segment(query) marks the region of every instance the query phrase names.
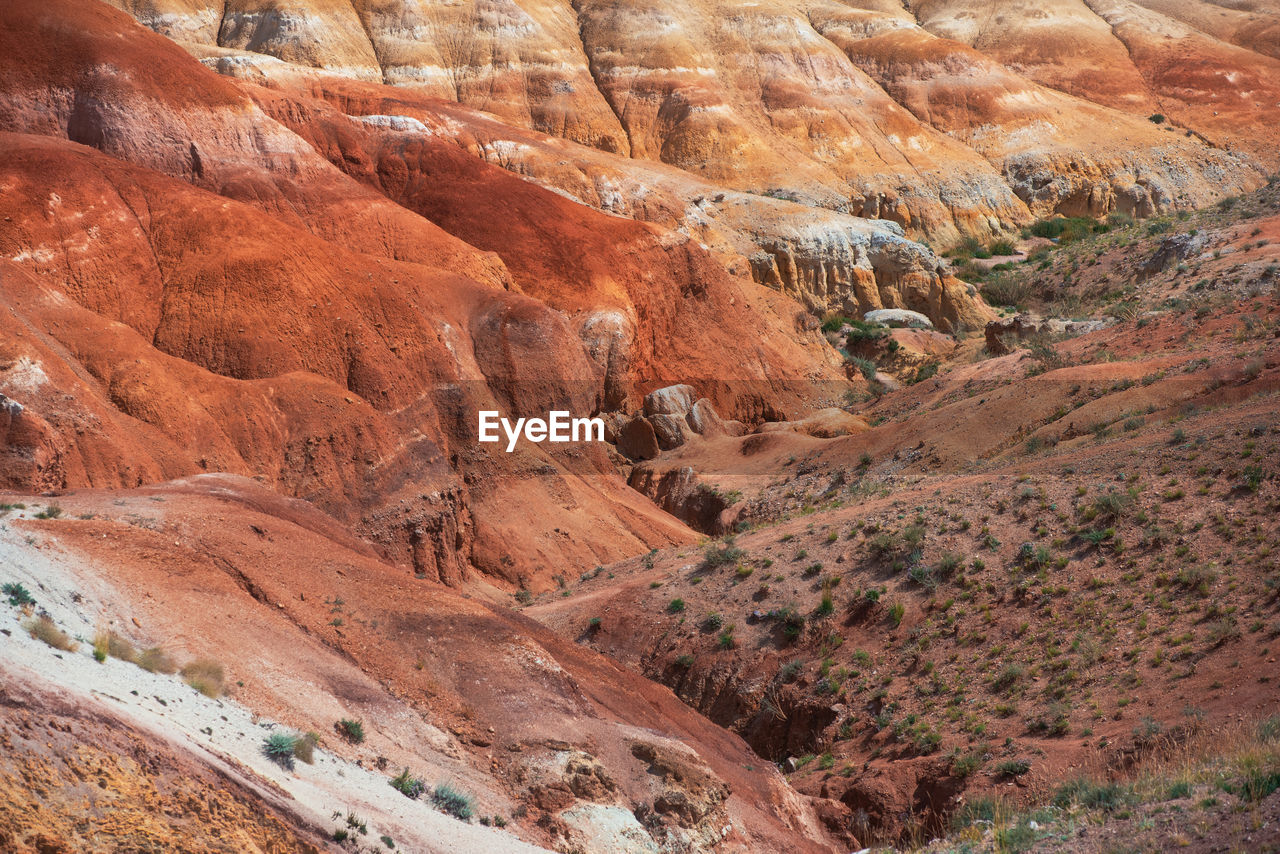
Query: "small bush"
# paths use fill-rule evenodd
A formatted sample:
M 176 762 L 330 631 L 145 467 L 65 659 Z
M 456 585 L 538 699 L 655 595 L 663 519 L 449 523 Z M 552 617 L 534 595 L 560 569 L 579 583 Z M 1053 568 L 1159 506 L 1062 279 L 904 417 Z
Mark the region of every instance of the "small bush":
M 708 568 L 716 568 L 735 563 L 745 556 L 745 552 L 734 545 L 734 536 L 726 536 L 721 546 L 714 545 L 708 546 L 704 553 L 704 565 Z
M 314 751 L 320 742 L 320 736 L 312 731 L 295 738 L 293 750 L 294 757 L 307 764 L 314 764 Z
M 400 774 L 390 780 L 389 784 L 403 795 L 411 799 L 418 799 L 426 789 L 425 784 L 420 780 L 414 777 L 406 766 Z
M 59 518 L 63 512 L 62 508 L 57 505 L 48 505 L 45 509 L 35 514 L 35 518 L 45 520 Z
M 353 744 L 359 744 L 364 742 L 365 738 L 365 734 L 362 721 L 355 719 L 344 719 L 337 722 L 335 726 L 338 732 L 349 742 Z
M 1162 124 L 1165 120 L 1165 115 L 1158 113 L 1154 113 L 1148 117 L 1150 122 L 1154 124 Z
M 992 305 L 1005 306 L 1014 306 L 1026 304 L 1035 294 L 1032 284 L 1020 278 L 1011 276 L 1002 276 L 993 279 L 983 284 L 981 291 L 984 300 Z
M 1031 763 L 1027 760 L 1021 759 L 1015 760 L 1007 760 L 1000 763 L 996 766 L 996 771 L 1000 776 L 1009 777 L 1017 777 L 1028 773 L 1031 767 Z
M 878 370 L 876 363 L 872 360 L 857 356 L 850 356 L 847 363 L 856 367 L 866 380 L 873 381 Z
M 197 659 L 182 667 L 180 673 L 186 684 L 208 697 L 215 698 L 221 695 L 224 691 L 225 674 L 221 665 L 217 662 L 210 659 Z
M 0 590 L 8 599 L 9 605 L 15 607 L 23 607 L 35 604 L 36 600 L 31 595 L 27 589 L 20 583 L 14 582 L 10 582 L 0 586 Z
M 431 803 L 438 809 L 463 821 L 469 821 L 474 813 L 474 806 L 472 797 L 446 783 L 441 783 L 434 788 L 430 797 Z
M 895 628 L 900 626 L 905 614 L 905 608 L 903 604 L 899 603 L 893 603 L 888 610 L 888 618 Z
M 683 612 L 686 607 L 685 601 L 681 598 L 678 597 L 671 600 L 667 608 L 668 613 L 674 614 Z
M 1098 809 L 1110 812 L 1128 804 L 1132 801 L 1132 793 L 1128 788 L 1115 784 L 1097 783 L 1081 778 L 1064 784 L 1053 795 L 1053 804 L 1061 809 L 1065 809 L 1074 804 L 1090 809 Z
M 263 748 L 264 755 L 284 768 L 291 770 L 294 765 L 295 749 L 300 739 L 295 735 L 287 732 L 279 731 L 271 733 L 264 741 Z
M 134 663 L 148 672 L 168 674 L 174 674 L 179 670 L 175 661 L 160 647 L 152 647 L 144 650 L 135 657 Z
M 51 618 L 45 614 L 26 622 L 24 626 L 32 638 L 39 640 L 49 646 L 62 651 L 74 651 L 78 645 L 66 633 L 59 629 Z

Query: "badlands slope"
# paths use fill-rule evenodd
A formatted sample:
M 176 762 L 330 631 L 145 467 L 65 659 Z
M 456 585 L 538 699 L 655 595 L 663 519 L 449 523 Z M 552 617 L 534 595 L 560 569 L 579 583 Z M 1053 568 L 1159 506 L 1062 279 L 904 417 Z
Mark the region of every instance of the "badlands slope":
M 409 3 L 15 0 L 0 7 L 0 583 L 0 849 L 38 852 L 391 850 L 427 851 L 822 852 L 940 833 L 967 794 L 1011 793 L 996 763 L 1032 756 L 1025 803 L 1085 764 L 1132 769 L 1138 723 L 1181 733 L 1159 697 L 1175 690 L 1215 734 L 1227 715 L 1265 712 L 1275 685 L 1222 678 L 1272 664 L 1274 471 L 1249 460 L 1275 453 L 1275 192 L 1236 199 L 1276 168 L 1274 13 L 1193 3 L 1011 5 L 991 17 L 959 3 Z M 1053 213 L 1116 218 L 1109 244 L 1085 242 L 978 283 L 962 281 L 935 250 L 1003 237 Z M 478 409 L 533 416 L 558 408 L 605 418 L 609 442 L 501 452 L 475 442 Z M 979 332 L 1009 293 L 1044 310 L 1092 316 L 1103 329 L 1058 348 L 1018 318 L 987 359 Z M 885 308 L 919 311 L 936 327 L 843 344 L 880 364 L 844 359 L 821 319 Z M 1079 522 L 1114 471 L 1160 464 L 1113 531 Z M 933 524 L 920 554 L 881 549 L 866 521 L 896 535 L 911 514 Z M 703 534 L 756 524 L 731 562 L 705 573 Z M 279 733 L 315 733 L 314 761 L 272 761 L 263 744 Z M 911 574 L 955 550 L 987 556 L 960 578 Z M 470 799 L 406 798 L 389 784 L 404 768 L 437 794 L 445 783 Z M 651 391 L 689 383 L 688 415 L 656 411 Z M 1124 615 L 1096 637 L 1080 627 L 1109 593 Z M 1026 669 L 1008 697 L 988 683 L 1004 654 Z M 1081 645 L 1043 661 L 1046 632 L 1072 630 Z M 976 696 L 973 717 L 938 717 L 930 699 L 949 692 L 949 710 Z M 1077 58 L 1044 47 L 1047 24 L 1078 48 Z M 1036 568 L 1020 546 L 1032 537 L 1056 551 Z M 774 604 L 803 619 L 795 639 L 770 615 Z M 344 738 L 340 719 L 363 720 L 365 740 Z M 1222 201 L 1186 223 L 1172 214 Z
M 1280 108 L 1274 40 L 1275 9 L 1227 10 L 1205 2 L 1088 4 L 1080 0 L 1040 4 L 774 2 L 633 3 L 607 2 L 280 4 L 121 0 L 118 5 L 225 73 L 303 84 L 319 75 L 383 83 L 487 112 L 507 124 L 567 139 L 623 158 L 668 163 L 725 189 L 787 197 L 834 211 L 893 220 L 918 236 L 949 244 L 960 234 L 984 236 L 1053 212 L 1137 213 L 1196 206 L 1251 187 L 1276 166 L 1275 117 Z

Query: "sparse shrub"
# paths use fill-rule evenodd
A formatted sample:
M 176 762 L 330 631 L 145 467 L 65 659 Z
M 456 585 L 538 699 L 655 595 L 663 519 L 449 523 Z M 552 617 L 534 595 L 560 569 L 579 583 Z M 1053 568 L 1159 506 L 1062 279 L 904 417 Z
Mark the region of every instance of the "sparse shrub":
M 177 672 L 178 666 L 171 656 L 160 647 L 151 647 L 137 654 L 133 662 L 146 671 L 155 673 L 172 674 Z
M 52 619 L 47 615 L 42 615 L 26 622 L 24 626 L 32 638 L 39 640 L 51 647 L 63 651 L 74 651 L 78 645 L 66 633 L 59 629 Z
M 982 758 L 980 753 L 975 752 L 966 754 L 958 754 L 952 757 L 951 772 L 954 776 L 964 778 L 969 777 L 981 767 L 982 763 Z
M 1000 762 L 996 767 L 997 774 L 1006 777 L 1016 777 L 1021 776 L 1029 772 L 1031 764 L 1028 760 L 1022 759 L 1008 760 Z
M 721 615 L 713 612 L 707 615 L 703 622 L 703 626 L 709 631 L 714 631 L 719 629 L 723 623 L 723 619 Z
M 60 506 L 51 504 L 47 506 L 41 511 L 35 514 L 36 519 L 48 520 L 58 518 L 62 515 L 63 511 Z
M 344 718 L 337 722 L 335 727 L 340 734 L 349 742 L 353 744 L 359 744 L 364 742 L 365 738 L 365 734 L 362 721 L 355 719 L 348 719 Z
M 440 783 L 432 791 L 430 796 L 431 804 L 438 809 L 463 821 L 469 821 L 474 813 L 474 806 L 472 797 L 464 792 L 453 787 L 447 783 Z
M 793 681 L 799 674 L 802 670 L 804 665 L 800 659 L 795 659 L 782 666 L 778 672 L 778 678 L 781 682 L 788 683 Z
M 1023 677 L 1025 673 L 1025 669 L 1020 664 L 1014 663 L 1010 663 L 1002 670 L 1000 674 L 993 679 L 991 685 L 992 690 L 998 692 L 1004 692 L 1015 686 Z
M 295 749 L 300 738 L 296 735 L 281 730 L 270 734 L 265 740 L 263 746 L 263 753 L 270 759 L 286 769 L 293 769 L 295 754 Z
M 784 635 L 790 640 L 794 640 L 800 636 L 803 631 L 806 621 L 805 617 L 792 607 L 787 607 L 771 613 L 782 625 Z
M 914 582 L 929 590 L 934 590 L 938 587 L 939 581 L 934 568 L 927 566 L 918 564 L 911 567 L 908 573 L 908 577 Z
M 896 602 L 889 606 L 887 614 L 889 620 L 895 628 L 900 626 L 905 614 L 905 606 L 901 603 Z
M 935 361 L 929 361 L 919 367 L 911 383 L 919 383 L 929 379 L 936 375 L 939 368 L 939 363 Z
M 735 563 L 745 556 L 745 552 L 734 545 L 734 536 L 726 536 L 719 546 L 709 545 L 704 553 L 704 566 L 712 569 Z
M 683 612 L 686 608 L 686 604 L 683 598 L 678 597 L 672 599 L 668 605 L 667 609 L 668 613 L 674 614 Z
M 989 247 L 990 253 L 994 256 L 1011 256 L 1015 254 L 1016 250 L 1013 242 L 1007 239 L 1001 239 L 993 242 Z
M 34 605 L 36 601 L 22 584 L 17 582 L 10 582 L 0 586 L 0 590 L 8 599 L 9 605 L 15 607 L 22 607 Z
M 533 602 L 533 594 L 529 590 L 520 589 L 513 595 L 517 602 L 517 603 L 523 606 L 527 606 Z
M 426 789 L 425 783 L 412 775 L 407 766 L 400 774 L 390 780 L 389 784 L 403 795 L 411 799 L 418 799 Z
M 1026 304 L 1035 293 L 1031 283 L 1019 277 L 1004 275 L 992 279 L 982 285 L 981 292 L 985 301 L 992 305 L 1005 306 L 1014 306 Z
M 208 697 L 215 698 L 221 695 L 224 691 L 225 674 L 222 666 L 217 662 L 210 659 L 197 659 L 182 667 L 180 673 L 186 684 Z
M 867 381 L 871 381 L 875 378 L 878 368 L 875 362 L 869 359 L 857 356 L 849 356 L 847 362 L 859 371 Z
M 1130 789 L 1117 784 L 1097 783 L 1082 778 L 1069 782 L 1058 788 L 1052 799 L 1053 804 L 1061 809 L 1066 809 L 1073 805 L 1110 812 L 1128 804 L 1132 801 L 1132 793 Z
M 684 669 L 687 669 L 693 665 L 695 660 L 694 656 L 689 654 L 682 654 L 675 659 L 676 665 Z
M 736 643 L 734 636 L 734 624 L 729 624 L 720 634 L 718 638 L 718 643 L 721 649 L 731 649 L 735 647 Z

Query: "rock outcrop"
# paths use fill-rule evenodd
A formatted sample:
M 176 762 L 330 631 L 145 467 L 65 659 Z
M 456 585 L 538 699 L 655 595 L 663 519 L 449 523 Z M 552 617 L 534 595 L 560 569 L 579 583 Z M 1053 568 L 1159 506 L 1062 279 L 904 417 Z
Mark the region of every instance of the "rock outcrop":
M 1028 313 L 1020 313 L 1016 315 L 991 321 L 985 328 L 986 351 L 994 355 L 1002 355 L 1010 352 L 1020 341 L 1037 336 L 1075 336 L 1105 328 L 1108 324 L 1103 320 L 1076 321 L 1044 317 Z

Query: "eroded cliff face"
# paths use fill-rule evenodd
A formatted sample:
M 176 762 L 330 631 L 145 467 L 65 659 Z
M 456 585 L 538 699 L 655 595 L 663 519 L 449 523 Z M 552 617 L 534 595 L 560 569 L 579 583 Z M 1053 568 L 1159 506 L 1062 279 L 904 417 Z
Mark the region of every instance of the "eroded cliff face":
M 790 200 L 727 190 L 664 164 L 636 161 L 539 133 L 513 127 L 476 112 L 385 88 L 356 85 L 330 77 L 311 81 L 309 91 L 365 127 L 381 153 L 373 155 L 337 145 L 317 144 L 337 166 L 369 183 L 402 192 L 401 185 L 372 174 L 371 161 L 402 163 L 406 154 L 446 140 L 476 156 L 567 197 L 605 212 L 661 225 L 710 249 L 732 276 L 747 276 L 792 298 L 814 315 L 836 312 L 856 316 L 880 308 L 907 308 L 922 312 L 947 331 L 979 328 L 991 315 L 972 289 L 952 277 L 945 263 L 925 246 L 908 238 L 901 226 L 887 220 L 872 220 L 807 206 Z M 510 244 L 509 234 L 487 243 L 464 225 L 453 206 L 436 205 L 423 213 L 478 246 L 492 246 L 500 255 Z M 541 294 L 556 273 L 545 270 L 528 277 L 530 293 Z M 328 133 L 350 141 L 362 136 L 331 115 Z M 258 97 L 270 112 L 275 99 L 260 91 Z M 302 123 L 282 114 L 281 121 L 301 129 Z M 719 272 L 703 271 L 698 276 L 713 279 Z M 598 327 L 599 317 L 586 321 Z
M 0 237 L 6 305 L 1 392 L 10 400 L 5 480 L 12 487 L 132 486 L 205 470 L 256 476 L 343 519 L 417 575 L 459 585 L 476 569 L 504 583 L 543 586 L 561 566 L 586 567 L 693 534 L 627 488 L 602 447 L 564 455 L 538 448 L 492 456 L 475 447 L 476 409 L 535 414 L 563 405 L 581 414 L 626 407 L 653 384 L 707 376 L 704 391 L 723 411 L 754 419 L 773 408 L 799 407 L 825 383 L 839 381 L 836 354 L 814 333 L 795 324 L 800 305 L 730 274 L 696 240 L 645 224 L 597 213 L 470 156 L 450 141 L 410 139 L 342 115 L 320 103 L 260 91 L 261 107 L 235 82 L 210 72 L 173 44 L 106 6 L 63 3 L 50 15 L 22 3 L 4 7 L 1 114 L 11 133 L 0 135 L 0 167 L 9 204 Z
M 824 0 L 785 0 L 765 6 L 719 0 L 697 3 L 540 0 L 447 4 L 396 0 L 365 4 L 265 4 L 119 0 L 137 19 L 183 43 L 223 73 L 303 79 L 314 72 L 393 84 L 485 111 L 514 126 L 553 135 L 629 159 L 673 165 L 725 190 L 785 195 L 807 205 L 899 223 L 910 235 L 946 244 L 964 234 L 984 237 L 1050 213 L 1150 212 L 1197 205 L 1254 187 L 1277 162 L 1273 123 L 1251 120 L 1280 111 L 1269 39 L 1276 17 L 1265 11 L 1235 11 L 1221 19 L 1204 3 L 1064 1 L 991 11 L 968 0 L 853 4 Z M 1159 111 L 1176 125 L 1151 126 L 1146 117 Z M 267 70 L 249 55 L 269 56 L 277 67 Z

